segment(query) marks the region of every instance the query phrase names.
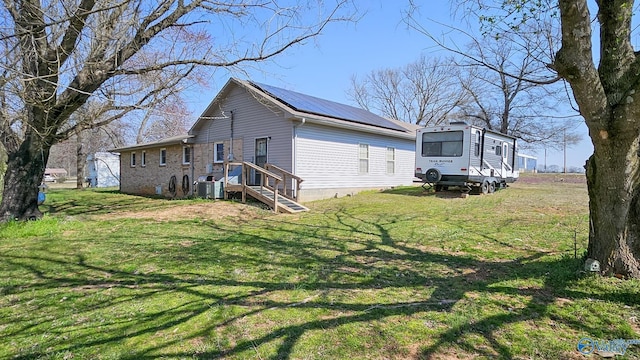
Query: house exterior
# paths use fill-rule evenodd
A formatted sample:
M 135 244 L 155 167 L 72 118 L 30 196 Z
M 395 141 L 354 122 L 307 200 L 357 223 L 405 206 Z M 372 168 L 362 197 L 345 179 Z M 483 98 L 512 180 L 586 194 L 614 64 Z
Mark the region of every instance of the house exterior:
M 120 153 L 120 192 L 143 195 L 159 195 L 167 197 L 184 197 L 190 195 L 192 190 L 191 186 L 194 168 L 190 157 L 192 145 L 187 142 L 191 138 L 188 134 L 164 139 L 160 141 L 119 148 L 111 151 Z M 184 178 L 190 186 L 184 192 L 181 186 Z
M 46 168 L 44 174 L 44 181 L 52 181 L 50 182 L 56 181 L 60 178 L 64 178 L 67 177 L 68 173 L 66 169 L 60 168 Z
M 364 110 L 280 88 L 232 78 L 224 86 L 186 135 L 157 142 L 115 149 L 121 154 L 121 192 L 137 194 L 160 194 L 166 196 L 184 196 L 194 193 L 194 180 L 206 175 L 218 179 L 222 177 L 224 161 L 247 161 L 261 166 L 269 162 L 302 178 L 298 199 L 307 201 L 350 194 L 367 189 L 379 189 L 412 184 L 414 179 L 415 143 L 415 131 L 419 126 L 383 118 Z M 171 189 L 172 178 L 176 185 Z

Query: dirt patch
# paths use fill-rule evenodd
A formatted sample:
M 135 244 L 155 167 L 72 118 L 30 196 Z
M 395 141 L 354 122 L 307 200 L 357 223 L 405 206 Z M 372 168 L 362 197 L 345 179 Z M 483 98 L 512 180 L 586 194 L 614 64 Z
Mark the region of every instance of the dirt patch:
M 517 181 L 519 183 L 533 184 L 552 183 L 559 183 L 582 184 L 586 184 L 586 174 L 545 174 L 536 173 L 534 174 L 528 173 L 524 174 L 521 174 Z
M 213 201 L 203 203 L 186 205 L 178 203 L 174 206 L 157 209 L 151 209 L 132 211 L 115 212 L 101 215 L 94 216 L 100 220 L 127 219 L 152 219 L 160 222 L 182 220 L 200 219 L 205 220 L 215 220 L 229 217 L 239 220 L 250 220 L 263 217 L 265 216 L 265 210 L 249 205 L 228 201 Z

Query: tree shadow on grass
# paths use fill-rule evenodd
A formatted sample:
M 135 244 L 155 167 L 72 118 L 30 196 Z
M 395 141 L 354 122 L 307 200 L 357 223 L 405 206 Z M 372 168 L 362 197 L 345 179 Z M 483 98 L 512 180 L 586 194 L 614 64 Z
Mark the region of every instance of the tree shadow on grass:
M 274 359 L 291 359 L 305 335 L 317 331 L 330 331 L 346 325 L 376 322 L 395 317 L 409 318 L 418 314 L 441 313 L 453 314 L 474 301 L 468 294 L 487 298 L 525 296 L 524 306 L 514 309 L 502 309 L 495 314 L 476 319 L 469 318 L 438 333 L 412 357 L 432 358 L 453 345 L 472 355 L 509 358 L 519 355 L 500 338 L 499 330 L 511 324 L 540 319 L 547 316 L 558 298 L 583 299 L 591 298 L 631 306 L 640 305 L 640 298 L 631 294 L 591 294 L 573 289 L 572 282 L 576 280 L 577 261 L 566 257 L 549 257 L 548 253 L 538 251 L 517 259 L 486 260 L 464 254 L 452 254 L 433 251 L 423 244 L 396 241 L 388 230 L 391 223 L 395 226 L 407 220 L 388 215 L 372 220 L 366 220 L 350 213 L 348 209 L 340 209 L 315 225 L 283 220 L 276 228 L 267 223 L 239 226 L 223 223 L 207 223 L 211 230 L 223 235 L 212 242 L 193 237 L 194 245 L 172 252 L 166 251 L 155 254 L 157 264 L 180 262 L 194 263 L 194 272 L 155 272 L 126 271 L 114 264 L 100 265 L 89 262 L 82 254 L 15 255 L 8 253 L 0 254 L 0 259 L 6 268 L 17 269 L 33 280 L 26 286 L 15 285 L 3 287 L 2 295 L 16 298 L 14 305 L 28 306 L 31 294 L 65 294 L 66 300 L 43 301 L 25 322 L 1 331 L 5 339 L 27 336 L 44 327 L 54 334 L 73 334 L 68 340 L 51 341 L 47 346 L 60 353 L 112 346 L 139 337 L 147 341 L 119 357 L 125 359 L 246 357 L 264 347 L 275 346 Z M 235 342 L 202 349 L 180 350 L 179 344 L 215 334 L 244 319 L 259 317 L 272 310 L 286 311 L 290 309 L 324 310 L 331 315 L 274 325 L 261 332 L 247 335 Z M 113 316 L 86 333 L 72 329 L 51 317 L 73 302 L 74 317 L 90 317 L 131 303 L 144 304 L 145 300 L 169 295 L 172 300 L 153 311 L 146 311 L 126 317 Z M 329 300 L 322 294 L 335 291 L 350 292 L 402 289 L 432 289 L 429 294 L 417 299 L 404 298 L 398 301 Z M 169 332 L 210 312 L 212 308 L 241 308 L 224 318 L 217 319 L 182 338 L 148 341 L 148 337 Z M 297 273 L 300 279 L 282 279 L 257 276 L 246 279 L 232 274 L 232 269 L 247 267 L 262 269 L 266 264 L 280 269 L 277 274 Z M 556 319 L 577 332 L 591 334 L 598 331 L 613 338 L 624 336 L 615 330 L 594 329 L 591 325 L 560 318 Z M 195 271 L 195 267 L 213 263 L 224 258 L 226 272 L 204 276 Z M 276 295 L 301 287 L 314 295 L 300 301 Z M 51 350 L 36 348 L 16 355 L 16 359 L 45 357 Z M 542 285 L 521 288 L 509 282 L 536 278 Z M 470 333 L 485 339 L 481 344 L 459 340 Z M 84 299 L 102 291 L 118 292 L 116 296 L 97 297 L 91 301 Z M 158 243 L 171 242 L 169 238 L 158 238 Z M 263 256 L 270 252 L 276 255 L 268 260 Z M 242 250 L 228 254 L 229 248 Z
M 122 193 L 117 190 L 91 189 L 86 191 L 80 191 L 73 189 L 55 190 L 58 192 L 77 192 L 78 196 L 65 196 L 64 200 L 49 199 L 40 207 L 47 210 L 45 212 L 53 215 L 62 214 L 70 216 L 113 213 L 122 210 L 129 210 L 175 206 L 179 201 L 188 201 L 192 199 L 182 198 L 171 199 L 158 195 L 133 195 Z M 103 194 L 110 194 L 114 196 L 91 196 L 95 192 Z
M 436 192 L 435 189 L 428 186 L 423 187 L 421 186 L 409 186 L 405 187 L 398 187 L 391 189 L 382 190 L 381 193 L 385 194 L 398 195 L 418 197 L 433 197 L 447 199 L 452 199 L 461 198 L 467 195 L 476 195 L 478 194 L 468 192 L 464 192 L 458 187 L 452 187 L 447 190 L 441 190 Z

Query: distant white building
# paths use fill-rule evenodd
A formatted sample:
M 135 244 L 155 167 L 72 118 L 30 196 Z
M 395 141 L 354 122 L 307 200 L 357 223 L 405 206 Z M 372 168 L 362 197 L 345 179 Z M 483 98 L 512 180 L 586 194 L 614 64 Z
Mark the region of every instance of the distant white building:
M 522 172 L 535 172 L 537 168 L 537 157 L 532 156 L 519 153 L 518 154 L 518 163 L 519 171 Z
M 96 187 L 100 188 L 105 187 L 117 187 L 120 183 L 120 163 L 119 154 L 108 152 L 96 152 L 98 153 L 91 154 L 87 157 L 88 171 L 88 175 L 87 180 L 89 184 L 89 187 Z

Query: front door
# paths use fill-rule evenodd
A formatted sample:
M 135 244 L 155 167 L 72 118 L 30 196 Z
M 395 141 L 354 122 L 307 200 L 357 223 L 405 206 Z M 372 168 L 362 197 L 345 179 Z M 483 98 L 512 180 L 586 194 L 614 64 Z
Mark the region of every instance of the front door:
M 258 166 L 263 167 L 267 163 L 268 143 L 268 138 L 257 138 L 255 141 L 255 154 L 254 163 Z M 256 172 L 255 177 L 255 184 L 260 186 L 261 182 L 261 174 Z

